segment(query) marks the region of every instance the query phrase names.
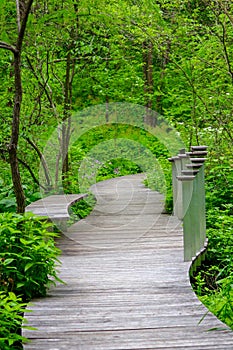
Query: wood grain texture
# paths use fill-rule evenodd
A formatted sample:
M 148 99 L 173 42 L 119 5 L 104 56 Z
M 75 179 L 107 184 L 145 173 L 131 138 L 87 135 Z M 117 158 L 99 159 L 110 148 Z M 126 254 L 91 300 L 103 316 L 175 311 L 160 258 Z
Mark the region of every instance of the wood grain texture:
M 65 219 L 63 220 L 69 219 L 69 215 L 68 210 L 70 206 L 80 200 L 85 198 L 88 194 L 70 194 L 64 195 L 66 194 L 62 195 L 51 195 L 47 197 L 43 198 L 32 203 L 26 207 L 26 212 L 31 212 L 39 216 L 46 216 L 50 218 L 51 219 L 61 219 L 59 220 Z
M 233 350 L 233 333 L 203 306 L 192 291 L 189 279 L 190 264 L 183 262 L 183 244 L 181 223 L 174 217 L 163 214 L 163 199 L 161 195 L 146 188 L 142 183 L 143 175 L 136 175 L 114 179 L 99 183 L 91 188 L 97 199 L 96 208 L 89 217 L 75 224 L 59 239 L 58 244 L 62 250 L 60 276 L 66 283 L 51 289 L 47 298 L 33 301 L 29 308 L 33 311 L 26 315 L 30 326 L 37 327 L 36 331 L 24 330 L 23 335 L 31 339 L 31 343 L 23 345 L 25 350 L 129 350 L 158 349 Z

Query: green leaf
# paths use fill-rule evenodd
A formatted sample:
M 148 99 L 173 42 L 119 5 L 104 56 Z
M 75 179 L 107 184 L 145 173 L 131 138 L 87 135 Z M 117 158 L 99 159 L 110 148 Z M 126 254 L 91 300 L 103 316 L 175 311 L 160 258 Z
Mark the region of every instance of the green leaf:
M 35 265 L 35 264 L 36 263 L 32 262 L 27 264 L 26 265 L 24 269 L 25 272 L 27 272 L 31 267 Z
M 9 265 L 16 259 L 11 258 L 7 258 L 9 259 L 4 260 L 4 265 Z
M 16 293 L 10 292 L 9 293 L 9 297 L 14 301 L 18 300 L 17 299 L 16 295 L 14 294 Z

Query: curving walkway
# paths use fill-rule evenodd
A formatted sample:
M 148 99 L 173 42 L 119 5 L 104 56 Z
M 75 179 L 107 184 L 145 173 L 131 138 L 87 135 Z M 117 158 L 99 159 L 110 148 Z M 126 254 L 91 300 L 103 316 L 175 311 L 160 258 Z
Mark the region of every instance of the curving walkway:
M 91 188 L 97 199 L 96 207 L 90 216 L 74 225 L 60 238 L 58 243 L 63 252 L 61 259 L 60 277 L 67 283 L 50 290 L 49 297 L 33 301 L 32 313 L 26 314 L 30 326 L 36 327 L 37 331 L 24 331 L 24 335 L 31 339 L 31 343 L 23 347 L 28 350 L 117 350 L 158 349 L 233 350 L 232 332 L 212 315 L 208 313 L 203 321 L 199 323 L 207 311 L 192 291 L 189 280 L 189 263 L 183 263 L 182 228 L 178 219 L 161 213 L 163 209 L 163 199 L 161 195 L 146 188 L 142 183 L 142 175 L 133 175 L 101 182 Z

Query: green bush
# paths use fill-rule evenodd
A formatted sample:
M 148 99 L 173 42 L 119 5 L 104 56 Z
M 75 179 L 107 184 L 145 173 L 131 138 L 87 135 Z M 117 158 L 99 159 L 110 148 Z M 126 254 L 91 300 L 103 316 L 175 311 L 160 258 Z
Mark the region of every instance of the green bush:
M 26 305 L 22 301 L 22 299 L 18 297 L 12 292 L 6 293 L 2 291 L 0 293 L 0 326 L 1 324 L 0 331 L 0 350 L 15 350 L 22 349 L 21 342 L 27 340 L 21 336 L 21 325 L 24 319 L 23 316 L 24 309 Z
M 83 199 L 73 204 L 69 209 L 70 220 L 69 220 L 68 224 L 71 225 L 75 222 L 76 222 L 88 216 L 91 212 L 96 202 L 94 195 L 92 193 L 88 193 L 88 195 L 86 199 Z
M 208 253 L 208 258 L 215 264 L 219 264 L 221 269 L 224 269 L 224 275 L 226 278 L 231 271 L 233 275 L 233 216 L 229 215 L 229 211 L 227 210 L 224 211 L 216 208 L 207 212 L 207 234 L 209 238 Z M 231 208 L 228 209 L 231 210 Z
M 56 271 L 56 266 L 58 262 L 57 258 L 60 252 L 55 246 L 54 240 L 55 234 L 48 231 L 51 225 L 29 213 L 24 215 L 9 213 L 4 213 L 0 215 L 0 290 L 7 292 L 13 292 L 17 295 L 22 295 L 23 301 L 27 301 L 34 297 L 45 296 L 48 287 L 50 283 L 54 283 L 58 279 Z
M 232 203 L 233 174 L 232 160 L 228 156 L 222 157 L 212 156 L 211 159 L 209 155 L 209 160 L 207 161 L 206 168 L 206 200 L 207 210 L 214 208 L 219 208 L 225 211 L 225 205 L 229 205 L 229 203 Z M 231 214 L 233 214 L 233 205 L 231 208 Z
M 193 287 L 200 299 L 217 317 L 227 324 L 233 329 L 233 218 L 230 214 L 232 207 L 231 205 L 225 205 L 225 210 L 221 210 L 217 208 L 207 211 L 207 234 L 209 241 L 206 259 L 200 268 L 192 278 Z
M 165 203 L 165 209 L 166 213 L 171 214 L 172 214 L 173 210 L 173 194 L 172 187 L 168 187 L 167 189 Z
M 225 278 L 216 282 L 219 287 L 215 290 L 211 291 L 207 289 L 205 294 L 199 295 L 199 299 L 203 302 L 209 310 L 213 313 L 223 322 L 233 329 L 233 277 L 229 276 L 228 278 Z M 213 278 L 214 274 L 212 277 Z
M 168 159 L 163 156 L 158 158 L 158 163 L 154 164 L 154 171 L 150 173 L 147 174 L 147 178 L 145 181 L 145 185 L 149 187 L 155 191 L 157 191 L 161 193 L 165 196 L 165 211 L 168 213 L 172 213 L 173 209 L 173 202 L 172 183 L 171 170 L 171 166 L 168 160 Z
M 131 161 L 126 159 L 111 159 L 103 164 L 98 173 L 96 180 L 97 182 L 113 178 L 127 175 L 140 173 L 141 171 L 140 167 L 138 165 Z
M 139 173 L 152 166 L 149 160 L 140 158 L 139 149 L 146 155 L 145 149 L 157 158 L 166 159 L 169 155 L 168 151 L 162 143 L 154 136 L 145 130 L 129 125 L 113 123 L 93 128 L 79 138 L 72 146 L 69 153 L 70 169 L 63 184 L 65 193 L 76 193 L 83 192 L 83 188 L 89 188 L 93 183 L 115 177 Z M 86 167 L 83 171 L 80 171 L 80 165 L 82 170 L 83 162 L 85 160 Z M 110 148 L 107 147 L 106 141 L 110 141 Z M 98 146 L 96 151 L 95 146 Z M 87 159 L 90 157 L 89 162 Z

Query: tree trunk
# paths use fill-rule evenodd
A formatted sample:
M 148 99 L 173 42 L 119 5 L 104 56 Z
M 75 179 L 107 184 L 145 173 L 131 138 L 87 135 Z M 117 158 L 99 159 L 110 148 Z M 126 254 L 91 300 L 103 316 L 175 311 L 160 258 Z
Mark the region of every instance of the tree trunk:
M 52 187 L 52 183 L 51 178 L 48 167 L 46 161 L 46 160 L 43 154 L 38 147 L 29 137 L 26 137 L 26 141 L 31 145 L 38 155 L 40 159 L 43 169 L 46 181 L 46 190 L 49 191 L 50 191 Z
M 15 96 L 13 113 L 11 137 L 8 150 L 9 151 L 9 155 L 12 177 L 12 178 L 17 205 L 17 213 L 24 213 L 25 209 L 25 198 L 20 176 L 19 167 L 17 156 L 17 151 L 19 135 L 20 112 L 22 99 L 22 93 L 21 70 L 21 55 L 18 51 L 14 53 L 14 64 L 15 86 Z
M 171 46 L 171 43 L 169 39 L 166 44 L 166 50 L 161 58 L 161 62 L 159 66 L 160 70 L 161 68 L 160 78 L 158 82 L 159 89 L 161 92 L 161 94 L 156 96 L 156 111 L 161 115 L 163 115 L 163 92 L 165 85 L 164 81 L 166 69 L 169 62 L 169 58 Z
M 21 67 L 21 58 L 22 46 L 27 24 L 28 17 L 32 6 L 33 0 L 28 0 L 26 7 L 26 4 L 26 0 L 16 1 L 17 11 L 18 37 L 17 38 L 16 45 L 14 46 L 0 40 L 0 48 L 10 51 L 14 54 L 14 77 L 15 93 L 13 113 L 11 137 L 10 142 L 8 148 L 10 164 L 11 168 L 12 180 L 13 183 L 17 206 L 17 213 L 24 213 L 25 209 L 25 198 L 20 176 L 19 167 L 17 156 L 17 152 L 19 136 L 20 114 L 22 98 L 22 94 Z
M 69 165 L 68 152 L 71 130 L 71 124 L 70 115 L 72 100 L 72 88 L 71 67 L 72 69 L 71 55 L 69 51 L 67 55 L 66 66 L 66 72 L 65 89 L 64 110 L 64 114 L 62 126 L 62 179 L 65 180 L 66 178 L 67 173 L 69 170 Z
M 144 42 L 143 45 L 143 63 L 144 83 L 145 105 L 145 115 L 144 119 L 145 123 L 151 126 L 155 126 L 156 125 L 156 121 L 153 115 L 152 109 L 153 105 L 153 101 L 152 96 L 154 90 L 153 81 L 153 44 L 150 42 Z

